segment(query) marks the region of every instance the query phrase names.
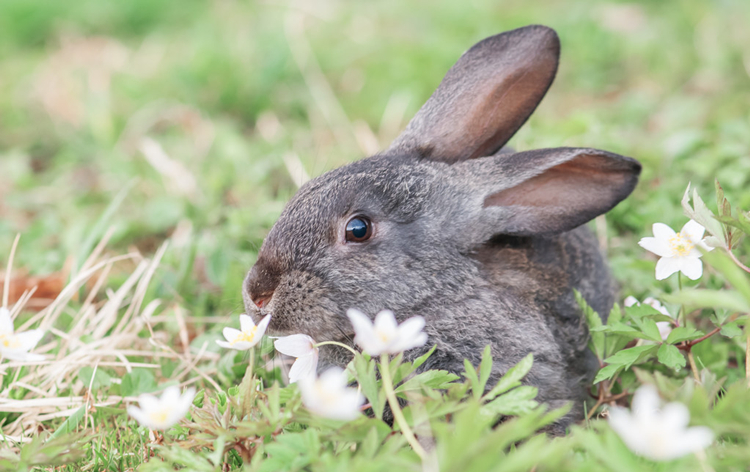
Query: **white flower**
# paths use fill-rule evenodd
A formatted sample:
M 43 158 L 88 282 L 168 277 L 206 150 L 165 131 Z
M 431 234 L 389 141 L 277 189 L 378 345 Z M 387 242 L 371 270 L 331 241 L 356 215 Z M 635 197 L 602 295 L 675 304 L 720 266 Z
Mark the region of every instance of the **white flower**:
M 427 341 L 427 334 L 422 331 L 425 325 L 425 320 L 420 316 L 413 317 L 405 321 L 399 326 L 396 321 L 394 314 L 388 310 L 384 310 L 377 314 L 374 323 L 363 313 L 355 309 L 349 309 L 347 314 L 353 326 L 355 333 L 354 341 L 367 353 L 374 356 L 384 353 L 395 354 L 424 345 Z
M 42 360 L 44 357 L 38 354 L 33 354 L 29 352 L 35 347 L 45 334 L 44 330 L 31 330 L 19 333 L 15 333 L 13 323 L 10 316 L 10 311 L 4 307 L 0 307 L 0 354 L 4 358 L 21 361 L 33 361 Z
M 359 416 L 360 408 L 365 400 L 356 389 L 347 387 L 347 374 L 341 369 L 333 366 L 317 378 L 313 375 L 303 377 L 299 379 L 298 383 L 303 403 L 307 409 L 316 414 L 327 418 L 339 420 L 351 420 Z
M 647 384 L 637 389 L 632 402 L 632 413 L 626 409 L 617 407 L 610 410 L 609 422 L 614 431 L 618 434 L 628 447 L 636 453 L 655 461 L 665 461 L 674 459 L 705 449 L 713 440 L 713 433 L 708 427 L 687 427 L 690 417 L 687 407 L 681 403 L 669 403 L 660 409 L 660 400 L 656 388 Z
M 656 280 L 662 280 L 679 271 L 692 280 L 696 280 L 702 276 L 703 266 L 700 258 L 702 254 L 698 248 L 699 246 L 707 251 L 714 249 L 705 244 L 702 238 L 705 231 L 704 227 L 693 220 L 689 220 L 683 227 L 679 233 L 675 233 L 670 227 L 662 223 L 654 223 L 652 227 L 654 237 L 646 237 L 641 239 L 638 244 L 645 249 L 661 257 L 656 264 Z
M 262 338 L 270 321 L 271 315 L 265 316 L 256 327 L 251 317 L 242 313 L 240 316 L 240 330 L 228 327 L 223 328 L 223 334 L 226 341 L 217 340 L 216 343 L 221 347 L 239 350 L 248 350 L 255 346 Z
M 317 367 L 319 355 L 319 350 L 315 345 L 315 341 L 309 336 L 302 334 L 297 334 L 280 338 L 273 342 L 276 350 L 288 356 L 297 357 L 289 372 L 289 382 L 293 383 L 304 377 L 315 374 Z
M 657 300 L 651 297 L 647 297 L 642 302 L 650 306 L 658 311 L 662 314 L 671 317 L 673 317 L 662 304 Z M 661 336 L 662 340 L 666 340 L 673 328 L 672 322 L 662 321 L 660 322 L 655 322 Z M 640 306 L 640 302 L 633 296 L 628 296 L 624 301 L 625 307 L 630 307 L 634 305 Z
M 154 430 L 165 430 L 177 424 L 187 413 L 193 401 L 196 392 L 194 388 L 190 388 L 182 395 L 178 386 L 171 386 L 166 388 L 160 398 L 150 394 L 143 394 L 138 397 L 140 408 L 133 405 L 128 406 L 127 411 L 134 418 L 142 425 Z

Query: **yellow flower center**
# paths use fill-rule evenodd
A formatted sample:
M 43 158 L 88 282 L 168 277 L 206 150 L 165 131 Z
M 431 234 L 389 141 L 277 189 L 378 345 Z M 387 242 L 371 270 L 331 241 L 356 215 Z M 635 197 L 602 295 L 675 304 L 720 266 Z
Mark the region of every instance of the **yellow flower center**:
M 253 326 L 249 331 L 241 331 L 240 334 L 230 343 L 233 345 L 240 342 L 253 342 L 255 336 L 257 331 L 257 326 Z
M 16 336 L 12 336 L 0 335 L 0 343 L 2 343 L 3 347 L 13 349 L 17 349 L 21 347 L 21 343 L 18 340 Z
M 164 410 L 163 411 L 153 412 L 149 413 L 149 417 L 152 422 L 156 424 L 163 424 L 166 420 L 168 416 L 168 411 Z
M 695 245 L 687 236 L 680 233 L 676 233 L 675 236 L 671 237 L 668 242 L 671 249 L 674 255 L 679 257 L 683 257 L 688 255 L 695 246 Z

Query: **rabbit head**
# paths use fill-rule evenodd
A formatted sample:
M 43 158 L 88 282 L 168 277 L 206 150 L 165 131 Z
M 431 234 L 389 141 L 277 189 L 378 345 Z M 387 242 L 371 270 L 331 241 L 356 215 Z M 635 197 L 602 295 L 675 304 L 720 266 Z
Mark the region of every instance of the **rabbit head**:
M 487 38 L 465 52 L 399 138 L 386 151 L 321 175 L 304 185 L 290 201 L 262 245 L 257 262 L 246 277 L 243 293 L 248 312 L 257 318 L 271 312 L 270 332 L 278 334 L 305 333 L 317 340 L 348 340 L 353 333 L 345 312 L 353 306 L 371 315 L 386 308 L 402 316 L 417 314 L 426 305 L 447 307 L 470 296 L 471 289 L 481 281 L 479 262 L 472 256 L 478 248 L 499 235 L 523 236 L 550 235 L 568 231 L 611 209 L 633 190 L 641 167 L 632 159 L 596 149 L 559 148 L 514 153 L 503 146 L 535 109 L 556 76 L 560 42 L 554 30 L 541 26 L 529 26 Z M 428 319 L 428 333 L 440 330 Z

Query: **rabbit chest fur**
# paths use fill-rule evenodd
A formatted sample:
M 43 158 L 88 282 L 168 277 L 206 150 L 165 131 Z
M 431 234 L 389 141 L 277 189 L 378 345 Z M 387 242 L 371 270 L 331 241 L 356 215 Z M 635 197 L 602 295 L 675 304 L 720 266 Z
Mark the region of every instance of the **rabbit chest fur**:
M 354 307 L 372 316 L 382 309 L 392 310 L 400 320 L 417 315 L 425 317 L 428 346 L 438 346 L 423 368 L 438 368 L 460 373 L 466 358 L 476 366 L 485 346 L 490 345 L 495 362 L 489 386 L 529 352 L 534 353 L 534 366 L 524 382 L 539 387 L 539 400 L 555 407 L 572 401 L 572 412 L 557 425 L 558 431 L 582 416 L 587 387 L 598 365 L 587 347 L 588 333 L 572 289 L 579 290 L 597 312 L 607 314 L 613 303 L 613 283 L 596 241 L 583 224 L 615 206 L 631 192 L 637 182 L 641 166 L 631 158 L 590 148 L 560 148 L 515 152 L 503 146 L 532 113 L 555 77 L 560 42 L 552 29 L 534 25 L 487 38 L 468 50 L 447 74 L 442 83 L 391 147 L 384 152 L 329 172 L 305 184 L 291 200 L 263 243 L 258 259 L 245 280 L 243 295 L 248 313 L 257 319 L 271 313 L 270 332 L 276 334 L 305 333 L 317 341 L 336 340 L 352 345 L 353 332 L 345 311 Z M 343 349 L 321 349 L 321 366 L 347 363 L 350 356 Z M 407 351 L 407 357 L 419 356 L 424 350 Z M 359 233 L 349 231 L 353 221 Z

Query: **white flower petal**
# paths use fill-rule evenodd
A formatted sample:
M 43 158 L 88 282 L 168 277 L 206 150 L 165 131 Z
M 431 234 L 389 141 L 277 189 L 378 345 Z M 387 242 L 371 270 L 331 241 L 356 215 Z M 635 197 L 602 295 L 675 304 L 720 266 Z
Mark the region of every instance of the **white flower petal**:
M 355 309 L 348 309 L 347 315 L 351 322 L 355 333 L 354 341 L 367 353 L 373 356 L 379 355 L 384 351 L 386 347 L 378 337 L 371 321 L 365 314 Z
M 239 315 L 240 323 L 240 327 L 241 331 L 246 332 L 251 332 L 252 328 L 256 326 L 251 317 L 245 314 L 241 314 Z
M 660 239 L 652 237 L 644 237 L 637 243 L 642 247 L 647 250 L 661 257 L 668 257 L 672 255 L 672 251 L 667 241 Z
M 258 344 L 265 333 L 269 323 L 271 319 L 271 315 L 267 315 L 258 323 L 256 334 L 255 332 L 254 344 Z
M 680 268 L 680 272 L 686 275 L 684 276 L 692 280 L 696 280 L 700 279 L 703 274 L 703 262 L 699 259 L 695 259 L 686 257 L 682 261 Z
M 251 349 L 252 348 L 257 344 L 256 342 L 240 341 L 238 342 L 230 343 L 228 347 L 231 349 L 242 351 Z M 217 343 L 219 342 L 218 340 Z
M 10 311 L 4 307 L 0 307 L 0 336 L 8 336 L 14 334 L 14 329 L 13 322 L 10 316 Z
M 151 428 L 151 422 L 148 416 L 143 411 L 143 410 L 133 405 L 128 405 L 127 410 L 128 414 L 134 418 L 137 422 L 146 427 Z
M 634 413 L 639 416 L 652 416 L 659 410 L 660 400 L 657 389 L 652 385 L 643 385 L 638 389 L 633 397 L 631 408 Z
M 304 377 L 313 376 L 316 372 L 318 361 L 318 352 L 312 352 L 309 354 L 304 356 L 298 357 L 292 366 L 289 372 L 289 382 L 293 383 Z
M 231 349 L 233 348 L 232 344 L 231 344 L 228 342 L 220 340 L 216 340 L 216 344 L 223 348 Z
M 655 276 L 657 280 L 663 280 L 680 270 L 680 264 L 679 260 L 674 258 L 663 257 L 658 260 L 656 265 Z
M 398 328 L 397 322 L 395 316 L 393 312 L 389 310 L 383 310 L 377 314 L 374 321 L 374 330 L 380 334 L 389 335 L 395 336 Z
M 692 280 L 697 280 L 702 276 L 703 270 L 703 265 L 701 259 L 689 258 L 683 258 L 680 262 L 680 271 L 687 277 Z
M 336 368 L 331 368 L 322 374 L 320 378 L 309 376 L 300 378 L 298 384 L 302 397 L 303 404 L 310 411 L 324 417 L 341 420 L 351 420 L 360 415 L 360 407 L 364 399 L 355 389 L 346 387 L 347 377 L 343 370 Z
M 640 305 L 640 302 L 632 295 L 625 298 L 623 303 L 625 307 L 631 307 L 635 305 Z
M 676 232 L 672 228 L 665 224 L 661 223 L 654 223 L 652 226 L 652 231 L 655 238 L 663 240 L 667 240 L 675 236 Z
M 669 322 L 663 321 L 665 322 L 657 322 L 656 325 L 659 331 L 661 337 L 664 342 L 667 339 L 673 328 L 672 324 Z
M 313 345 L 316 343 L 314 341 L 310 336 L 302 334 L 296 334 L 280 338 L 274 341 L 274 345 L 275 349 L 283 354 L 298 358 L 310 354 L 314 351 Z
M 680 232 L 682 234 L 690 239 L 694 243 L 701 241 L 705 232 L 705 229 L 702 225 L 691 219 L 684 225 Z
M 242 335 L 242 331 L 229 327 L 225 327 L 222 332 L 226 340 L 231 343 L 232 342 L 236 339 Z
M 33 349 L 43 337 L 46 331 L 36 329 L 38 330 L 31 330 L 15 334 L 16 338 L 21 345 L 20 350 L 29 351 Z

